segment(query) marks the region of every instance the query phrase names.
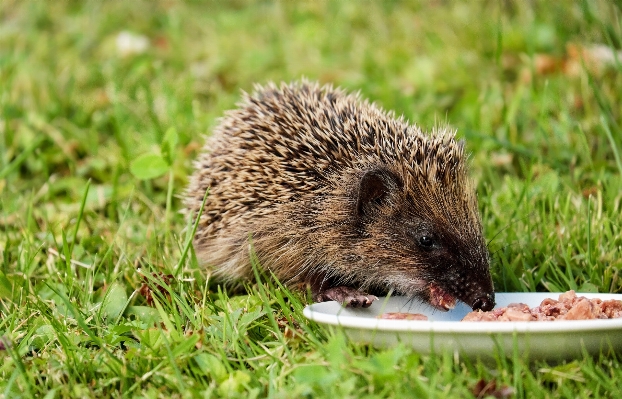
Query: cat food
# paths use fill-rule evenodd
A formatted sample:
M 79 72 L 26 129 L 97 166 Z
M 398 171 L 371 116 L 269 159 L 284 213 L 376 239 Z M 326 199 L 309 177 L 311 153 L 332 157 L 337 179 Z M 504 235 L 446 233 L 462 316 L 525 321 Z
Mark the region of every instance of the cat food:
M 421 321 L 428 320 L 428 317 L 422 314 L 418 313 L 414 313 L 392 312 L 388 312 L 378 316 L 379 319 L 402 320 L 419 320 Z
M 545 321 L 568 320 L 610 319 L 622 317 L 622 301 L 618 300 L 613 300 L 589 299 L 585 297 L 576 295 L 575 291 L 571 290 L 560 295 L 558 300 L 550 298 L 544 299 L 539 306 L 532 308 L 525 304 L 521 303 L 514 303 L 504 307 L 485 312 L 479 311 L 474 311 L 467 314 L 461 321 Z

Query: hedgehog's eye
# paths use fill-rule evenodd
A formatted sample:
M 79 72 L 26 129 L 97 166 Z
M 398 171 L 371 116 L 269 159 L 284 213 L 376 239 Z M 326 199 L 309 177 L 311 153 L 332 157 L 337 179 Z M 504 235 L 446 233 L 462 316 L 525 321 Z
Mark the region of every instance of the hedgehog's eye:
M 419 239 L 418 243 L 420 247 L 426 250 L 428 250 L 432 249 L 435 245 L 435 240 L 433 236 L 429 235 L 424 235 L 419 238 Z
M 429 226 L 427 226 L 425 222 L 415 221 L 415 222 L 408 230 L 413 244 L 417 246 L 421 249 L 425 251 L 430 251 L 441 248 L 439 237 L 435 234 L 434 229 Z

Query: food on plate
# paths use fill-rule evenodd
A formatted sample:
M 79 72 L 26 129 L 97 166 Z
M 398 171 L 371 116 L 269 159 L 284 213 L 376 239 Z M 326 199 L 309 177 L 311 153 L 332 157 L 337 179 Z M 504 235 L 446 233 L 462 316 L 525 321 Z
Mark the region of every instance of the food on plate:
M 479 310 L 468 313 L 461 321 L 545 321 L 568 320 L 610 319 L 622 317 L 622 301 L 618 300 L 602 300 L 597 298 L 589 299 L 585 297 L 576 295 L 575 291 L 571 290 L 560 295 L 558 300 L 550 298 L 544 299 L 539 306 L 532 308 L 525 304 L 521 303 L 513 303 L 508 306 L 484 312 Z
M 428 320 L 428 316 L 418 313 L 393 312 L 387 312 L 389 313 L 384 313 L 378 316 L 379 319 L 402 320 Z

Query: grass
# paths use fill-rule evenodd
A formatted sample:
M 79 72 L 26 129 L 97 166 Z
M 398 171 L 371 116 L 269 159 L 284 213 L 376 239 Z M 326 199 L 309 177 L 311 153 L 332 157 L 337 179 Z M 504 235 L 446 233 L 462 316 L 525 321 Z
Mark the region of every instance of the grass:
M 234 107 L 241 89 L 250 90 L 255 82 L 290 80 L 304 76 L 352 89 L 428 128 L 440 123 L 451 123 L 468 142 L 486 235 L 492 244 L 494 282 L 499 291 L 580 291 L 622 292 L 622 180 L 621 75 L 622 10 L 616 2 L 318 2 L 297 4 L 265 2 L 25 2 L 8 0 L 0 3 L 0 349 L 0 396 L 5 397 L 406 397 L 468 398 L 480 379 L 513 388 L 515 398 L 621 397 L 622 365 L 618 354 L 578 358 L 561 364 L 525 363 L 520 359 L 500 357 L 493 366 L 458 358 L 448 352 L 425 357 L 405 347 L 382 350 L 348 343 L 341 331 L 327 331 L 301 316 L 308 299 L 268 281 L 248 286 L 248 295 L 233 295 L 212 284 L 187 247 L 192 226 L 179 212 L 180 198 L 201 143 L 224 110 Z M 162 176 L 139 180 L 130 171 L 131 162 L 145 154 L 160 154 L 164 150 Z M 147 37 L 149 45 L 143 52 L 121 54 L 116 43 L 122 30 Z M 572 51 L 602 44 L 614 59 L 577 58 Z

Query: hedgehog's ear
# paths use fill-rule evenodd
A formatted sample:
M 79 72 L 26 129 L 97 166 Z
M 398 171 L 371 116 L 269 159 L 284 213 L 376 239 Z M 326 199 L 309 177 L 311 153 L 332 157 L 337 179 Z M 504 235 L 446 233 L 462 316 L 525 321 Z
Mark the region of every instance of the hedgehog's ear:
M 361 216 L 366 214 L 376 206 L 380 205 L 392 199 L 397 193 L 401 185 L 398 177 L 388 170 L 384 168 L 376 168 L 365 171 L 359 180 L 357 199 L 357 214 Z

